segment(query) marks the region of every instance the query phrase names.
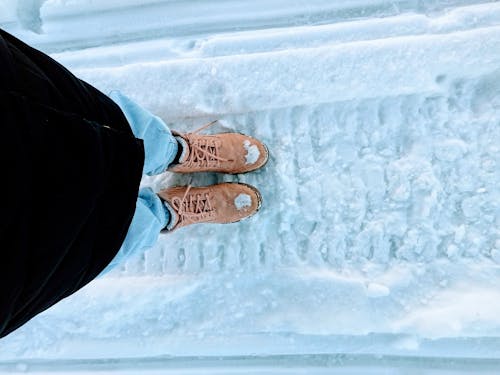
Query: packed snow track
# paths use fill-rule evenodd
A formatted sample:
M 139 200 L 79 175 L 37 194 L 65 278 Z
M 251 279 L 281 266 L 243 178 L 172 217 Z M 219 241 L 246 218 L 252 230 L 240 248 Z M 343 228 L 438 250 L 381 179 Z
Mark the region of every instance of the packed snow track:
M 431 374 L 441 374 L 446 363 L 449 371 L 497 372 L 500 360 L 500 3 L 493 1 L 392 1 L 378 0 L 340 1 L 230 0 L 204 1 L 72 0 L 7 1 L 0 5 L 0 26 L 46 52 L 105 93 L 117 88 L 163 118 L 173 129 L 190 130 L 217 119 L 215 130 L 246 132 L 264 141 L 270 149 L 270 162 L 259 172 L 233 176 L 210 174 L 179 176 L 168 173 L 142 182 L 156 189 L 177 184 L 201 185 L 225 181 L 249 182 L 261 190 L 264 201 L 261 211 L 250 219 L 237 224 L 193 226 L 161 236 L 157 245 L 42 314 L 0 342 L 0 372 L 109 371 L 128 373 L 207 373 L 237 368 L 272 373 L 288 363 L 290 373 L 347 371 L 368 374 L 420 366 Z

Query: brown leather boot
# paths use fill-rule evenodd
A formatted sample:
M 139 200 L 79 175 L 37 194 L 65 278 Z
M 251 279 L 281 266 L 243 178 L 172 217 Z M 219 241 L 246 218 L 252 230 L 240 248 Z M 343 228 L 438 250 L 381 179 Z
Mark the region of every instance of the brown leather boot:
M 171 217 L 170 222 L 165 229 L 172 230 L 188 225 L 198 223 L 230 223 L 239 221 L 256 213 L 260 208 L 262 200 L 261 196 L 258 190 L 250 185 L 239 183 L 222 183 L 205 187 L 194 187 L 188 186 L 178 187 L 174 187 L 162 190 L 158 194 L 169 211 Z
M 267 148 L 263 143 L 252 137 L 238 133 L 222 133 L 211 135 L 201 135 L 197 133 L 214 123 L 211 123 L 192 133 L 180 133 L 172 130 L 172 133 L 177 139 L 183 149 L 180 157 L 178 163 L 170 165 L 168 171 L 180 173 L 207 172 L 217 172 L 233 174 L 238 174 L 253 171 L 261 167 L 267 162 L 269 154 Z

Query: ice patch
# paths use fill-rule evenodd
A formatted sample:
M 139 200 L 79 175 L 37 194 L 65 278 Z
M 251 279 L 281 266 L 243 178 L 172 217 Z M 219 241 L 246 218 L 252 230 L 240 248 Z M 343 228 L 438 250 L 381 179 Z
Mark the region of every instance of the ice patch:
M 390 290 L 387 286 L 375 283 L 369 283 L 366 288 L 366 296 L 370 298 L 378 298 L 387 296 L 390 294 Z
M 235 205 L 238 210 L 242 210 L 243 208 L 251 206 L 252 201 L 250 196 L 246 194 L 239 194 L 235 199 L 234 201 Z
M 254 164 L 258 159 L 260 155 L 259 148 L 255 145 L 251 145 L 250 141 L 246 140 L 244 142 L 244 146 L 247 153 L 245 157 L 246 159 L 246 164 Z

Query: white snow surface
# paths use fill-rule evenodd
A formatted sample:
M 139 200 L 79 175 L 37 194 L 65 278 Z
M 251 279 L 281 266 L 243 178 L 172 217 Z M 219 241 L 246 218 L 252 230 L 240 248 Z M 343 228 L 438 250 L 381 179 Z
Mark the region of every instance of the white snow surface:
M 256 163 L 260 156 L 260 153 L 258 148 L 256 145 L 252 145 L 250 141 L 245 139 L 244 144 L 244 148 L 246 151 L 245 159 L 246 164 L 252 164 Z
M 366 365 L 371 359 L 400 358 L 398 365 L 415 357 L 420 363 L 459 363 L 454 369 L 499 372 L 500 352 L 500 3 L 492 1 L 388 1 L 384 0 L 291 2 L 286 0 L 142 1 L 51 0 L 33 3 L 25 14 L 40 18 L 39 35 L 16 13 L 14 1 L 0 3 L 1 26 L 50 54 L 82 78 L 106 92 L 117 88 L 162 117 L 171 127 L 185 132 L 218 118 L 219 129 L 244 132 L 264 141 L 270 148 L 270 162 L 258 172 L 233 176 L 206 174 L 193 176 L 193 186 L 226 181 L 241 181 L 258 187 L 263 195 L 263 209 L 249 220 L 229 225 L 197 225 L 161 236 L 156 246 L 54 306 L 0 342 L 0 372 L 46 371 L 63 365 L 69 373 L 105 363 L 123 363 L 121 370 L 144 366 L 179 358 L 246 358 L 260 358 L 264 366 L 286 363 L 321 366 Z M 142 181 L 155 189 L 190 182 L 191 177 L 168 174 Z
M 235 205 L 238 210 L 241 210 L 247 207 L 251 206 L 251 197 L 247 194 L 240 194 L 235 198 L 234 203 Z

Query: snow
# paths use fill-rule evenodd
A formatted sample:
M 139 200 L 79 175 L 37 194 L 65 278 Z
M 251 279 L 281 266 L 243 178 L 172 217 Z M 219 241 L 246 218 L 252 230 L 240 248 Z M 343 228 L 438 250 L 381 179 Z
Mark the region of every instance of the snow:
M 46 0 L 3 0 L 0 4 L 0 23 L 4 23 L 11 22 L 17 19 L 18 22 L 25 28 L 37 33 L 42 32 L 42 22 L 40 12 L 41 7 Z
M 251 198 L 249 195 L 245 194 L 240 194 L 235 198 L 234 203 L 237 209 L 237 210 L 241 210 L 245 208 L 246 207 L 250 207 L 252 202 L 251 203 Z
M 500 172 L 500 3 L 484 1 L 417 2 L 372 0 L 291 2 L 283 0 L 194 2 L 190 1 L 88 0 L 47 0 L 40 9 L 41 35 L 20 27 L 15 2 L 0 3 L 0 23 L 10 31 L 48 53 L 104 92 L 119 89 L 162 117 L 174 130 L 189 131 L 218 118 L 219 130 L 243 132 L 263 141 L 270 149 L 270 161 L 261 171 L 235 176 L 208 174 L 185 176 L 169 174 L 143 180 L 143 185 L 158 189 L 175 184 L 201 185 L 234 180 L 256 186 L 265 200 L 258 214 L 239 224 L 193 226 L 160 237 L 159 244 L 40 315 L 0 342 L 0 372 L 45 371 L 117 371 L 121 373 L 154 373 L 163 368 L 174 373 L 251 373 L 258 369 L 265 373 L 410 373 L 422 368 L 427 373 L 500 372 Z M 25 12 L 35 21 L 39 10 L 34 2 Z
M 387 297 L 390 293 L 390 289 L 387 286 L 375 283 L 369 283 L 367 287 L 366 294 L 368 297 L 373 298 Z
M 258 148 L 256 145 L 252 145 L 250 141 L 246 140 L 244 142 L 244 147 L 247 153 L 245 154 L 246 164 L 255 164 L 260 156 L 260 153 Z
M 16 19 L 16 0 L 5 0 L 1 2 L 0 3 L 0 22 L 5 22 Z

